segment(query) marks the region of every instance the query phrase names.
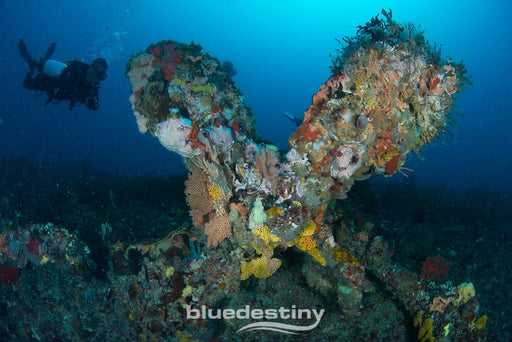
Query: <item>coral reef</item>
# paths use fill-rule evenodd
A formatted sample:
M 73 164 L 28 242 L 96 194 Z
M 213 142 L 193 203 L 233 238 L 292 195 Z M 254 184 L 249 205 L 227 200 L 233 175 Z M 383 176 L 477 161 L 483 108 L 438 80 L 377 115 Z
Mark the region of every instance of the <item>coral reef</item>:
M 383 11 L 384 19 L 376 17 L 359 29 L 355 37 L 345 39 L 346 44 L 334 59 L 333 74 L 313 97 L 301 124 L 289 140 L 290 150 L 286 155 L 280 155 L 275 146 L 262 143 L 254 131 L 254 122 L 241 94 L 220 62 L 195 44 L 188 45 L 172 41 L 163 41 L 132 57 L 126 68 L 134 91 L 130 99 L 141 132 L 149 131 L 168 149 L 181 155 L 191 173 L 187 188 L 198 188 L 199 181 L 208 190 L 187 190 L 193 221 L 208 237 L 208 246 L 227 248 L 240 265 L 241 279 L 270 277 L 281 265 L 279 254 L 292 247 L 315 262 L 305 269 L 319 275 L 324 267 L 336 273 L 325 286 L 334 290 L 343 312 L 356 316 L 362 307 L 363 292 L 371 290 L 364 275 L 368 269 L 401 300 L 411 316 L 427 311 L 440 288 L 437 283 L 422 284 L 421 278 L 394 265 L 389 259 L 389 249 L 385 241 L 378 237 L 362 245 L 349 231 L 336 231 L 327 219 L 330 200 L 345 198 L 354 182 L 378 174 L 386 176 L 405 170 L 404 164 L 411 152 L 415 153 L 441 136 L 446 127 L 456 95 L 468 82 L 463 64 L 440 58 L 438 51 L 424 39 L 423 34 L 412 25 L 404 26 L 394 21 L 390 12 Z M 462 314 L 455 298 L 456 289 L 448 287 L 442 293 L 449 310 L 438 311 L 435 316 L 418 319 L 419 340 L 428 340 L 441 335 L 450 337 L 473 331 L 468 323 L 442 314 L 448 312 Z M 427 280 L 446 275 L 438 270 L 436 274 L 428 273 Z M 452 329 L 447 332 L 440 328 L 451 321 Z M 247 208 L 249 219 L 241 211 L 235 208 Z
M 36 224 L 14 231 L 2 230 L 0 234 L 0 264 L 2 267 L 0 270 L 0 278 L 4 284 L 9 285 L 17 282 L 19 272 L 24 269 L 30 264 L 36 266 L 41 266 L 47 263 L 68 263 L 70 268 L 76 267 L 80 268 L 85 267 L 93 269 L 97 266 L 90 259 L 90 252 L 87 246 L 80 241 L 75 235 L 69 233 L 66 229 L 55 226 L 49 223 L 47 224 Z
M 376 177 L 353 185 L 348 199 L 330 203 L 322 219 L 335 231 L 337 245 L 332 250 L 338 267 L 323 266 L 304 252 L 294 248 L 282 249 L 281 238 L 269 231 L 287 220 L 290 234 L 296 234 L 291 224 L 300 208 L 292 205 L 287 213 L 275 205 L 266 211 L 267 220 L 276 219 L 274 226 L 266 225 L 257 233 L 276 249 L 273 257 L 282 260 L 281 266 L 270 278 L 262 279 L 252 276 L 240 282 L 240 260 L 250 261 L 256 256 L 233 253 L 231 236 L 214 249 L 206 246 L 207 238 L 200 229 L 190 229 L 192 223 L 187 216 L 183 176 L 134 177 L 98 172 L 81 164 L 74 166 L 52 165 L 15 158 L 0 158 L 0 236 L 0 253 L 21 249 L 20 240 L 11 240 L 6 235 L 21 236 L 32 227 L 65 227 L 80 239 L 79 246 L 87 244 L 97 265 L 70 267 L 66 258 L 53 258 L 44 264 L 36 265 L 28 260 L 23 269 L 16 268 L 17 279 L 8 285 L 0 282 L 0 340 L 10 341 L 41 340 L 176 340 L 187 337 L 194 340 L 282 340 L 307 341 L 346 340 L 409 341 L 417 339 L 419 329 L 414 330 L 414 314 L 409 313 L 396 295 L 400 289 L 409 294 L 409 300 L 430 297 L 420 301 L 424 320 L 431 316 L 434 337 L 449 331 L 451 340 L 477 340 L 485 334 L 490 341 L 509 341 L 511 335 L 509 298 L 512 281 L 507 267 L 512 253 L 509 224 L 512 213 L 508 190 L 480 187 L 456 189 L 405 182 L 390 182 Z M 326 310 L 321 322 L 314 330 L 288 337 L 282 334 L 259 331 L 235 333 L 242 326 L 255 320 L 228 320 L 186 320 L 184 306 L 190 304 L 199 308 L 204 304 L 212 308 L 243 308 L 248 304 L 260 308 L 292 307 L 303 308 L 322 308 Z M 446 278 L 428 281 L 421 277 L 423 261 L 434 256 L 442 256 L 451 266 Z M 249 219 L 248 207 L 237 202 L 230 204 L 242 221 Z M 372 259 L 395 268 L 378 279 Z M 434 236 L 427 239 L 416 239 L 417 228 Z M 33 225 L 43 219 L 53 219 L 58 225 Z M 52 240 L 33 231 L 31 235 L 53 245 Z M 472 295 L 471 282 L 476 295 L 463 304 L 464 293 Z M 102 237 L 110 231 L 111 249 Z M 109 262 L 101 265 L 102 253 L 106 253 Z M 390 290 L 385 290 L 380 279 L 387 280 Z M 461 293 L 461 299 L 457 308 L 452 304 Z M 162 290 L 170 301 L 162 302 Z M 362 291 L 350 291 L 351 284 Z M 167 235 L 163 240 L 147 241 Z M 432 248 L 422 248 L 426 241 Z M 13 267 L 3 265 L 0 271 Z M 456 284 L 467 283 L 458 289 Z

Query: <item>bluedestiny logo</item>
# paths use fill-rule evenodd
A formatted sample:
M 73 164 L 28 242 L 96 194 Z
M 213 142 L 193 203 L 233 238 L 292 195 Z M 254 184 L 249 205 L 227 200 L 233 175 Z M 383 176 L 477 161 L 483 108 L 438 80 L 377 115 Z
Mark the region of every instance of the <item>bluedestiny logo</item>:
M 298 309 L 293 304 L 291 308 L 267 309 L 254 309 L 247 305 L 243 308 L 239 309 L 207 309 L 205 305 L 201 305 L 201 309 L 192 308 L 189 304 L 186 307 L 186 319 L 240 319 L 265 320 L 258 322 L 250 323 L 240 328 L 237 332 L 251 331 L 256 330 L 263 330 L 272 331 L 289 334 L 296 334 L 311 330 L 317 327 L 321 320 L 325 311 L 324 309 L 319 310 L 313 309 Z M 300 325 L 288 324 L 269 321 L 278 319 L 282 320 L 309 319 L 313 318 L 316 320 L 313 324 L 304 326 Z

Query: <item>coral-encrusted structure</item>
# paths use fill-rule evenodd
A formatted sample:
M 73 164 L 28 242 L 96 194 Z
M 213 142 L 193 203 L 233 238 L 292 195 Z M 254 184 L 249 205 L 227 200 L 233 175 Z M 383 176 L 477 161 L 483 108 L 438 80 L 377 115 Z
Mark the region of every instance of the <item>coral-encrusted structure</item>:
M 389 176 L 401 170 L 409 155 L 441 136 L 446 127 L 455 96 L 468 82 L 463 65 L 441 59 L 439 53 L 413 25 L 403 26 L 392 20 L 391 13 L 383 11 L 384 19 L 376 17 L 360 28 L 356 37 L 345 39 L 346 45 L 334 59 L 333 74 L 313 97 L 300 126 L 289 140 L 290 150 L 286 155 L 280 155 L 276 147 L 259 141 L 250 111 L 221 62 L 201 50 L 200 45 L 163 41 L 132 57 L 127 66 L 133 93 L 130 100 L 141 132 L 149 131 L 168 149 L 181 155 L 191 173 L 187 186 L 187 195 L 194 223 L 208 235 L 208 245 L 224 250 L 239 263 L 241 279 L 271 277 L 283 265 L 278 254 L 289 247 L 305 254 L 307 262 L 302 270 L 310 284 L 335 293 L 345 314 L 357 315 L 362 306 L 363 293 L 374 290 L 364 275 L 368 269 L 400 299 L 411 316 L 418 316 L 419 339 L 425 341 L 438 336 L 476 336 L 482 333 L 463 319 L 451 322 L 451 329 L 442 329 L 450 320 L 442 312 L 459 313 L 463 310 L 446 301 L 451 308 L 437 311 L 428 317 L 424 313 L 433 305 L 435 284 L 423 284 L 420 277 L 400 269 L 389 261 L 387 244 L 378 238 L 363 243 L 349 232 L 334 233 L 335 229 L 326 220 L 328 205 L 333 198 L 345 198 L 354 181 L 378 174 Z M 446 297 L 455 298 L 453 289 L 445 292 Z

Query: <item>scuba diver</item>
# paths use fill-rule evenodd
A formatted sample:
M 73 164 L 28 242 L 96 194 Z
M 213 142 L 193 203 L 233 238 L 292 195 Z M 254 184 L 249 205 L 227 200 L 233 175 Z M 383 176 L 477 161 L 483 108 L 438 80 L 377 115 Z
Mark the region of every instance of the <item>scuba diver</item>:
M 285 113 L 282 113 L 286 118 L 294 122 L 298 128 L 302 123 L 302 119 L 297 117 L 293 115 L 288 112 L 283 112 Z
M 106 79 L 108 66 L 106 60 L 102 58 L 95 59 L 90 65 L 76 60 L 69 61 L 65 63 L 50 59 L 56 47 L 56 43 L 51 44 L 43 58 L 37 61 L 31 56 L 23 40 L 19 38 L 18 47 L 21 55 L 28 65 L 30 70 L 26 75 L 23 84 L 24 88 L 37 91 L 36 96 L 40 96 L 44 91 L 48 97 L 44 104 L 53 103 L 57 103 L 63 100 L 70 100 L 68 108 L 70 111 L 75 107 L 81 104 L 85 104 L 87 108 L 94 111 L 99 108 L 98 91 L 100 87 L 100 82 Z

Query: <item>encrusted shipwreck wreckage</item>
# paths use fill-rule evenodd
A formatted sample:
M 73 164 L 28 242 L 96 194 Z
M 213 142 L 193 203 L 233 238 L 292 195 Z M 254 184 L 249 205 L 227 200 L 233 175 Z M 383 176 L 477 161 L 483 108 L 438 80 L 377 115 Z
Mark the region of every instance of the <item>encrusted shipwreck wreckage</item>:
M 407 170 L 404 165 L 410 155 L 439 138 L 445 130 L 456 95 L 469 83 L 463 64 L 441 59 L 440 51 L 426 41 L 422 32 L 412 25 L 402 25 L 392 19 L 391 12 L 383 11 L 384 20 L 377 17 L 359 28 L 356 37 L 345 38 L 342 48 L 333 59 L 332 74 L 313 97 L 300 125 L 289 140 L 290 149 L 285 153 L 259 139 L 251 111 L 244 103 L 244 97 L 218 59 L 204 52 L 198 44 L 185 44 L 170 40 L 156 43 L 131 58 L 126 71 L 132 86 L 131 104 L 141 133 L 150 132 L 167 149 L 182 156 L 189 172 L 186 188 L 186 196 L 194 226 L 206 234 L 208 248 L 203 252 L 210 258 L 215 258 L 219 268 L 226 268 L 223 277 L 203 286 L 227 293 L 250 277 L 265 279 L 274 276 L 282 264 L 281 254 L 288 248 L 306 254 L 302 272 L 309 284 L 323 293 L 334 294 L 344 315 L 358 315 L 362 309 L 363 293 L 375 290 L 374 282 L 383 284 L 402 305 L 415 325 L 419 341 L 448 340 L 477 340 L 483 337 L 486 317 L 478 317 L 474 286 L 470 282 L 456 286 L 427 281 L 391 262 L 386 242 L 367 231 L 359 232 L 333 226 L 329 205 L 332 200 L 345 198 L 354 182 L 377 174 L 388 176 Z M 188 294 L 210 307 L 216 305 L 205 294 L 206 290 L 184 284 L 192 275 L 180 279 Z M 156 248 L 146 250 L 139 246 L 143 252 L 152 253 Z

